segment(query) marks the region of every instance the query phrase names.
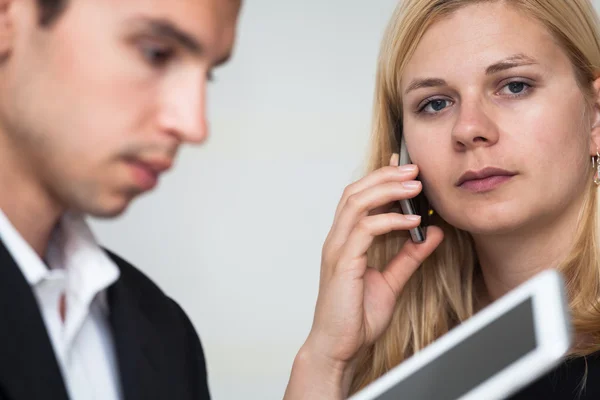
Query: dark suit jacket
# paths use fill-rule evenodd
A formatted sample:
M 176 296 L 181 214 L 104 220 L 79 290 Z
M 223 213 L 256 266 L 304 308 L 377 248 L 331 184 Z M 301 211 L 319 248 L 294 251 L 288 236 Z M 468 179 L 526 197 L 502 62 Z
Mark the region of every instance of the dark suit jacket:
M 178 304 L 167 296 L 141 272 L 118 256 L 107 252 L 120 268 L 121 276 L 108 290 L 107 296 L 110 309 L 110 322 L 114 338 L 124 400 L 144 400 L 157 399 L 166 400 L 209 399 L 204 356 L 200 342 L 190 321 Z M 67 391 L 33 291 L 0 239 L 0 400 L 68 400 Z

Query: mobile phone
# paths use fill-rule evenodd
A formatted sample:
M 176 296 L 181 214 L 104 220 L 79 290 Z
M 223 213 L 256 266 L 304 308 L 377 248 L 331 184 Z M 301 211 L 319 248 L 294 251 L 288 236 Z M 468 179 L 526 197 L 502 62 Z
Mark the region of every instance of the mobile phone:
M 429 203 L 422 191 L 413 199 L 408 199 L 400 200 L 399 203 L 403 214 L 412 215 L 421 215 L 421 224 L 417 227 L 409 230 L 411 240 L 415 243 L 421 243 L 425 241 L 426 237 L 425 230 L 424 228 L 428 225 L 429 217 Z M 400 135 L 399 146 L 399 165 L 403 165 L 412 163 L 410 159 L 404 137 L 401 133 Z

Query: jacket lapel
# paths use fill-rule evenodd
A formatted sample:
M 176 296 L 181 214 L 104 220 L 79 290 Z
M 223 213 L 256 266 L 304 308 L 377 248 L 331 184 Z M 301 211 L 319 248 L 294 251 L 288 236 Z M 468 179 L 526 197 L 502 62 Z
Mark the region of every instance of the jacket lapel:
M 28 283 L 8 251 L 0 239 L 0 392 L 10 399 L 45 399 L 68 400 L 67 391 L 40 311 L 33 292 Z
M 161 362 L 160 355 L 164 345 L 156 335 L 155 329 L 145 316 L 141 305 L 141 301 L 122 275 L 108 290 L 108 300 L 110 311 L 110 319 L 116 351 L 124 400 L 140 400 L 170 398 L 169 393 L 164 393 L 167 389 L 162 385 Z M 114 260 L 119 264 L 119 260 Z

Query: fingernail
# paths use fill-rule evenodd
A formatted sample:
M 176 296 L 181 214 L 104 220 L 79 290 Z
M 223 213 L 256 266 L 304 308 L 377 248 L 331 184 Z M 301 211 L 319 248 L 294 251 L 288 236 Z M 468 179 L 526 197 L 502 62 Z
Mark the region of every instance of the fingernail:
M 420 183 L 419 181 L 409 181 L 401 183 L 403 186 L 408 189 L 415 189 L 419 188 L 421 184 Z
M 399 154 L 397 153 L 392 153 L 390 160 L 390 166 L 398 166 L 399 162 Z
M 408 165 L 403 165 L 399 167 L 400 171 L 405 172 L 412 172 L 416 170 L 416 165 L 412 164 L 406 164 Z
M 421 219 L 421 217 L 420 215 L 416 215 L 406 214 L 405 217 L 406 219 L 416 221 Z

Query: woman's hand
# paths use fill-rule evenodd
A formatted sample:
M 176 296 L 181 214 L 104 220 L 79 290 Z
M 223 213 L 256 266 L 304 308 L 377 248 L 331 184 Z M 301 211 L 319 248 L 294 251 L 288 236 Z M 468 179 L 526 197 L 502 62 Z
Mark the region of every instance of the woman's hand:
M 399 252 L 382 271 L 367 266 L 367 251 L 376 237 L 393 231 L 415 229 L 420 223 L 420 217 L 385 211 L 396 201 L 415 197 L 422 189 L 421 183 L 415 180 L 419 172 L 415 164 L 399 167 L 391 165 L 377 170 L 347 187 L 337 208 L 333 224 L 323 247 L 320 285 L 313 325 L 310 333 L 295 361 L 286 396 L 289 400 L 302 398 L 339 399 L 345 397 L 349 384 L 350 362 L 362 347 L 370 345 L 382 335 L 390 323 L 397 299 L 410 276 L 435 249 L 443 239 L 442 231 L 436 227 L 428 227 L 426 241 L 418 245 L 407 239 Z M 393 155 L 390 164 L 397 164 L 397 155 Z

